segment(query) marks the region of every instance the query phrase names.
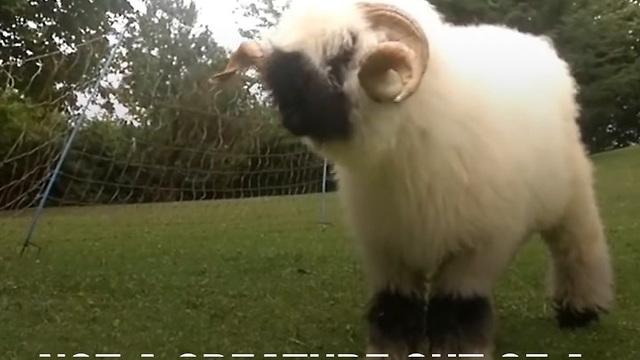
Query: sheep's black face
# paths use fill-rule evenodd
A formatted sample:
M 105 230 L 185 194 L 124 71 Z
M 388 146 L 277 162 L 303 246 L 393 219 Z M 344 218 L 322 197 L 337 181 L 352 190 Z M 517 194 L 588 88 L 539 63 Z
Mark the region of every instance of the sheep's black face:
M 281 115 L 283 126 L 295 136 L 306 136 L 319 141 L 343 140 L 348 139 L 352 131 L 349 116 L 351 104 L 349 99 L 343 90 L 345 75 L 353 55 L 353 50 L 347 49 L 327 61 L 328 73 L 321 73 L 302 52 L 286 52 L 278 49 L 274 49 L 266 66 L 263 79 L 270 90 Z

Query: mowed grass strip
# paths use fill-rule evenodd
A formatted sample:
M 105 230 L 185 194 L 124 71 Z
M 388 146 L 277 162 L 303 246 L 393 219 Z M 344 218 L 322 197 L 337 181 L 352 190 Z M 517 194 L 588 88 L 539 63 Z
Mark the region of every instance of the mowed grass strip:
M 0 214 L 0 359 L 38 359 L 38 354 L 121 353 L 124 359 L 138 359 L 142 353 L 154 353 L 157 359 L 178 359 L 182 353 L 219 353 L 229 357 L 234 353 L 252 353 L 261 358 L 264 353 L 321 353 L 363 353 L 365 332 L 362 312 L 365 304 L 363 279 L 334 195 L 328 197 L 329 226 L 320 225 L 321 198 L 317 195 L 265 199 L 128 206 L 83 207 L 47 210 L 38 227 L 34 241 L 43 247 L 38 257 L 32 248 L 21 259 L 17 253 L 33 212 Z M 548 264 L 547 252 L 537 239 L 531 242 L 503 278 L 496 293 L 498 320 L 498 353 L 517 353 L 522 358 L 527 353 L 548 353 L 551 359 L 569 359 L 569 353 L 581 353 L 583 359 L 637 360 L 640 355 L 640 227 L 640 148 L 631 148 L 596 155 L 599 196 L 615 261 L 617 288 L 616 310 L 597 325 L 580 331 L 562 331 L 557 328 L 544 290 Z

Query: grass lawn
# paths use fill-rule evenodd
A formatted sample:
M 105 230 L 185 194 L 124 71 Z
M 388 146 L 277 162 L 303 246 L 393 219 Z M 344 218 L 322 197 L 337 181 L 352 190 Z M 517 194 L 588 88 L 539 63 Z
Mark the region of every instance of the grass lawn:
M 320 226 L 320 199 L 316 196 L 235 201 L 55 209 L 45 212 L 33 240 L 44 248 L 38 256 L 30 249 L 22 259 L 17 254 L 32 214 L 0 214 L 0 360 L 37 359 L 39 353 L 89 353 L 121 353 L 123 359 L 139 359 L 142 353 L 154 353 L 156 359 L 178 359 L 181 353 L 219 353 L 229 357 L 231 353 L 275 354 L 292 353 L 362 353 L 364 344 L 363 291 L 362 278 L 334 198 L 327 204 L 332 224 L 325 228 Z M 586 330 L 572 332 L 557 330 L 544 290 L 547 262 L 546 252 L 538 241 L 531 242 L 502 280 L 496 294 L 499 318 L 498 353 L 549 353 L 551 359 L 568 359 L 569 353 L 581 353 L 583 359 L 606 360 L 638 360 L 640 356 L 640 148 L 634 148 L 596 155 L 599 194 L 614 255 L 617 279 L 617 308 L 599 324 Z

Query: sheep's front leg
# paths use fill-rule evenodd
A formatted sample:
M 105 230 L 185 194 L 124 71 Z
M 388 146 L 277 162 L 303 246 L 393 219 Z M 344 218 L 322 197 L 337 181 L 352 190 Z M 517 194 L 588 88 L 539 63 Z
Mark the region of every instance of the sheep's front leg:
M 452 258 L 441 266 L 435 277 L 429 300 L 427 318 L 427 332 L 430 344 L 429 355 L 438 354 L 442 357 L 447 357 L 451 354 L 482 354 L 484 359 L 493 359 L 494 345 L 494 311 L 492 303 L 492 295 L 493 289 L 500 275 L 509 263 L 513 252 L 507 247 L 501 247 L 496 246 L 463 253 Z
M 388 354 L 389 358 L 394 360 L 407 359 L 411 353 L 425 353 L 428 349 L 426 333 L 426 320 L 427 306 L 425 281 L 422 275 L 398 264 L 391 257 L 381 258 L 376 261 L 370 257 L 365 262 L 365 274 L 370 284 L 369 303 L 366 316 L 368 328 L 368 345 L 366 350 L 367 354 Z

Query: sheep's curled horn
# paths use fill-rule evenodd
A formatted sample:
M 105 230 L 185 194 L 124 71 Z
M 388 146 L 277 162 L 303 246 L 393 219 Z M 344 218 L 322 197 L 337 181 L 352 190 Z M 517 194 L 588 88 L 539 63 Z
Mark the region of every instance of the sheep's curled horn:
M 409 16 L 391 5 L 374 3 L 360 2 L 355 5 L 364 12 L 366 18 L 370 23 L 373 29 L 382 31 L 388 40 L 380 44 L 366 56 L 360 65 L 358 77 L 362 87 L 371 99 L 378 101 L 388 101 L 401 102 L 415 92 L 420 85 L 423 75 L 426 70 L 429 57 L 429 44 L 426 36 L 419 25 Z M 248 41 L 241 44 L 237 50 L 231 54 L 226 68 L 212 77 L 212 81 L 226 81 L 238 72 L 251 67 L 256 67 L 260 73 L 268 55 L 256 41 Z M 402 89 L 391 94 L 387 91 L 379 90 L 376 85 L 384 81 L 388 70 L 395 70 L 403 81 Z

